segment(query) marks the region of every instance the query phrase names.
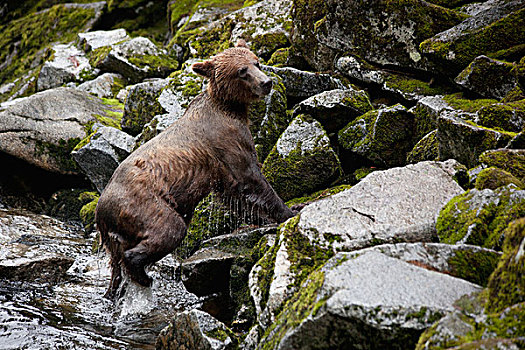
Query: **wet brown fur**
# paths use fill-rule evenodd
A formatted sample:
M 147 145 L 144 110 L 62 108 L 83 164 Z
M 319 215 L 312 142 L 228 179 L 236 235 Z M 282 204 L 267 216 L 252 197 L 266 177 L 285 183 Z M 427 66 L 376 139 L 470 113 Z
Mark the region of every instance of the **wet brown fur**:
M 240 198 L 275 221 L 281 222 L 292 216 L 292 212 L 275 193 L 262 174 L 258 165 L 253 140 L 248 127 L 247 104 L 268 92 L 268 87 L 261 86 L 265 76 L 257 69 L 257 57 L 246 48 L 239 47 L 230 49 L 204 62 L 193 65 L 194 71 L 207 77 L 209 81 L 207 90 L 196 97 L 182 117 L 165 131 L 136 150 L 118 167 L 101 196 L 96 209 L 96 221 L 103 243 L 111 257 L 112 278 L 106 295 L 111 298 L 115 297 L 122 280 L 121 268 L 125 268 L 132 280 L 143 285 L 151 285 L 151 280 L 144 271 L 144 267 L 159 260 L 174 250 L 184 238 L 196 205 L 213 190 L 231 197 Z M 239 78 L 239 70 L 248 67 L 247 77 Z

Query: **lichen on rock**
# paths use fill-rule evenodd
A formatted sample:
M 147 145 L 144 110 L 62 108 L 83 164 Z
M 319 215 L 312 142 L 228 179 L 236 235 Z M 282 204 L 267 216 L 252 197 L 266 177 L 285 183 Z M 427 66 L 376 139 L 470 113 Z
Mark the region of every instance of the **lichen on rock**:
M 338 157 L 330 145 L 330 141 L 320 123 L 305 115 L 298 115 L 283 133 L 264 162 L 262 170 L 265 176 L 276 191 L 284 200 L 288 200 L 312 192 L 321 187 L 329 185 L 341 175 L 341 169 Z
M 504 237 L 504 230 L 510 222 L 525 215 L 525 191 L 520 190 L 511 184 L 505 187 L 501 187 L 495 190 L 486 189 L 482 190 L 472 189 L 452 199 L 439 214 L 436 227 L 441 242 L 451 244 L 466 243 L 494 249 L 501 249 Z
M 414 122 L 414 115 L 407 110 L 404 106 L 397 104 L 397 105 L 378 110 L 374 110 L 366 113 L 350 123 L 339 132 L 339 145 L 344 149 L 355 153 L 368 159 L 375 165 L 388 167 L 405 165 L 407 154 L 411 151 L 414 146 L 413 134 Z

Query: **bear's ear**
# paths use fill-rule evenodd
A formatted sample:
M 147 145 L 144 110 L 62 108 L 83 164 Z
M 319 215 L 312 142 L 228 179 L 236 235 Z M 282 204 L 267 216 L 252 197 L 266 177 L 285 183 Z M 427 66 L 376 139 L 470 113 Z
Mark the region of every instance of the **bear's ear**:
M 236 47 L 244 48 L 249 49 L 249 48 L 245 40 L 243 39 L 238 39 L 238 40 L 235 46 Z
M 211 78 L 213 74 L 214 68 L 214 63 L 208 60 L 207 61 L 194 63 L 191 68 L 196 73 L 206 78 Z

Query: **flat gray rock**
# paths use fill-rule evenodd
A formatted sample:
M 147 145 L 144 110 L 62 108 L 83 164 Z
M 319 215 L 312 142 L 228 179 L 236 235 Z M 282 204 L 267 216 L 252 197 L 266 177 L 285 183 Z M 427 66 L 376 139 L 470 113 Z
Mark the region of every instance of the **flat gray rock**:
M 73 255 L 81 249 L 81 241 L 75 238 L 62 222 L 47 216 L 35 214 L 19 210 L 8 210 L 0 209 L 0 277 L 15 281 L 40 281 L 48 283 L 54 283 L 64 278 L 67 271 L 74 261 Z
M 79 85 L 76 89 L 87 92 L 101 98 L 114 98 L 114 91 L 117 85 L 121 85 L 126 83 L 124 77 L 119 74 L 113 73 L 105 73 L 92 80 L 87 81 Z M 121 84 L 118 84 L 120 80 Z
M 118 29 L 107 31 L 95 31 L 83 33 L 78 33 L 78 40 L 79 44 L 85 51 L 89 51 L 94 50 L 100 47 L 111 45 L 115 44 L 124 40 L 129 39 L 129 37 L 125 29 Z
M 376 252 L 367 252 L 355 257 L 348 256 L 343 253 L 338 254 L 326 264 L 312 281 L 307 281 L 298 293 L 314 293 L 314 297 L 306 300 L 310 305 L 304 315 L 290 315 L 298 310 L 285 309 L 268 334 L 276 336 L 262 341 L 276 341 L 278 349 L 323 349 L 340 348 L 347 344 L 353 344 L 358 348 L 391 348 L 396 349 L 413 348 L 417 342 L 420 333 L 448 311 L 452 311 L 454 302 L 461 296 L 482 290 L 479 286 L 444 274 L 426 270 Z M 299 321 L 298 326 L 289 327 L 283 318 L 292 317 Z M 309 283 L 323 282 L 316 291 Z
M 10 106 L 0 112 L 0 150 L 46 170 L 61 173 L 77 173 L 78 169 L 69 154 L 78 142 L 86 136 L 86 129 L 87 125 L 96 121 L 96 116 L 105 116 L 107 108 L 100 100 L 84 92 L 69 88 L 58 88 L 40 92 L 22 100 L 13 102 Z
M 307 206 L 301 213 L 298 225 L 299 231 L 313 241 L 317 240 L 319 245 L 337 250 L 354 250 L 371 245 L 375 242 L 387 243 L 401 240 L 406 242 L 421 241 L 431 241 L 436 235 L 435 223 L 441 208 L 453 197 L 464 191 L 453 179 L 455 161 L 435 162 L 427 161 L 399 168 L 373 172 L 352 188 Z M 331 243 L 326 237 L 335 237 Z

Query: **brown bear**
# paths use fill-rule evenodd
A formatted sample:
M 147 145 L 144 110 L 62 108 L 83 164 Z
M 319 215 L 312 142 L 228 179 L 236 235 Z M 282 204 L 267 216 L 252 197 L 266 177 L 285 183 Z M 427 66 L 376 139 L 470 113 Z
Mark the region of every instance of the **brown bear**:
M 106 297 L 114 299 L 122 281 L 122 266 L 134 282 L 144 286 L 150 286 L 152 281 L 145 271 L 145 267 L 156 262 L 174 250 L 181 242 L 185 235 L 196 205 L 212 191 L 230 198 L 238 198 L 273 221 L 280 223 L 293 216 L 292 210 L 285 205 L 262 174 L 256 156 L 254 142 L 249 130 L 247 110 L 249 103 L 268 94 L 273 83 L 260 69 L 258 59 L 241 40 L 234 48 L 230 48 L 206 61 L 193 64 L 192 70 L 208 79 L 208 88 L 192 101 L 184 115 L 166 130 L 139 148 L 120 164 L 100 197 L 96 210 L 96 225 L 101 234 L 102 243 L 110 254 L 112 275 Z

